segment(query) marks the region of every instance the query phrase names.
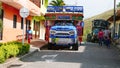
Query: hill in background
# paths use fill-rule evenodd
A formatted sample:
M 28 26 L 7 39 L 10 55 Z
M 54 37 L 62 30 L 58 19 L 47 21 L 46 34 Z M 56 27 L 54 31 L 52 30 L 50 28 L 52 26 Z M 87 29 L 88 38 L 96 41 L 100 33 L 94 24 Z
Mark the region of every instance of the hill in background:
M 85 41 L 87 34 L 91 32 L 92 22 L 94 19 L 102 19 L 106 20 L 114 14 L 114 11 L 112 10 L 108 10 L 110 11 L 107 11 L 92 17 L 84 20 L 85 25 L 84 26 L 84 33 L 83 40 Z

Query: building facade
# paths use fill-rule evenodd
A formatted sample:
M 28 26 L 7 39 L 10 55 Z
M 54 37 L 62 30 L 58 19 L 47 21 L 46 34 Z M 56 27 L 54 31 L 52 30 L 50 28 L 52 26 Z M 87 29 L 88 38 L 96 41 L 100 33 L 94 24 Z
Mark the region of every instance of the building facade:
M 38 33 L 37 31 L 36 36 L 37 34 L 40 38 L 45 39 L 39 36 L 42 35 L 43 34 L 44 34 L 44 29 L 43 31 L 44 27 L 44 24 L 41 22 L 37 22 L 33 20 L 32 21 L 33 16 L 37 16 L 44 15 L 45 13 L 44 0 L 0 0 L 0 1 L 2 4 L 2 12 L 0 14 L 0 20 L 2 20 L 2 28 L 0 30 L 0 41 L 3 42 L 12 41 L 17 40 L 20 35 L 22 38 L 23 30 L 23 23 L 24 25 L 24 32 L 26 35 L 26 32 L 29 26 L 31 26 L 33 31 L 33 33 L 34 35 L 37 29 Z M 22 7 L 24 7 L 28 9 L 30 13 L 28 17 L 24 20 L 22 20 L 24 19 L 20 16 L 19 11 Z M 42 34 L 41 33 L 40 34 L 41 30 L 43 30 L 42 32 L 43 32 Z
M 111 23 L 110 27 L 112 35 L 113 37 L 114 27 L 114 22 L 115 24 L 115 35 L 116 33 L 119 39 L 120 37 L 120 10 L 118 9 L 116 13 L 114 14 L 116 14 L 115 17 L 115 23 L 114 20 L 114 15 L 112 15 L 109 19 L 108 17 L 108 21 Z

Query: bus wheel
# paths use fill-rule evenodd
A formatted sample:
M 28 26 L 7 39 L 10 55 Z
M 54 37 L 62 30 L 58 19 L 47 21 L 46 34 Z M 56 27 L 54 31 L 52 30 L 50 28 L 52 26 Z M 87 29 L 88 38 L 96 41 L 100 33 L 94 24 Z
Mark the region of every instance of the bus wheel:
M 78 43 L 76 43 L 75 45 L 74 43 L 72 50 L 78 50 Z
M 51 50 L 52 48 L 53 43 L 52 45 L 52 43 L 48 43 L 48 50 Z

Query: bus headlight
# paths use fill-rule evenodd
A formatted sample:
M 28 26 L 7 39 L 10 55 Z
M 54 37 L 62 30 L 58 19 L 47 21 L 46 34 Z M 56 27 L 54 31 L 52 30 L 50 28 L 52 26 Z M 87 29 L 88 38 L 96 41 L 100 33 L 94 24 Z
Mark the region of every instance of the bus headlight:
M 71 34 L 69 35 L 74 35 L 76 33 L 73 31 L 68 32 Z
M 50 34 L 55 34 L 56 32 L 52 30 L 51 29 Z

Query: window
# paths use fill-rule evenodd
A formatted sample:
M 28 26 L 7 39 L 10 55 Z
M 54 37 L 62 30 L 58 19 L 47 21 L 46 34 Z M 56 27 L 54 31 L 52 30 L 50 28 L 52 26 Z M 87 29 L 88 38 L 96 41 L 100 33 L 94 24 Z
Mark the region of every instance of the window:
M 17 16 L 15 15 L 13 15 L 13 28 L 16 28 L 17 24 Z
M 26 33 L 31 24 L 30 22 L 32 22 L 30 20 L 26 19 Z
M 3 36 L 3 28 L 2 30 L 3 26 L 3 18 L 4 14 L 3 16 L 4 12 L 3 9 L 0 14 L 0 23 L 1 21 L 0 26 L 0 40 L 2 40 Z
M 21 18 L 21 29 L 23 29 L 23 18 Z

